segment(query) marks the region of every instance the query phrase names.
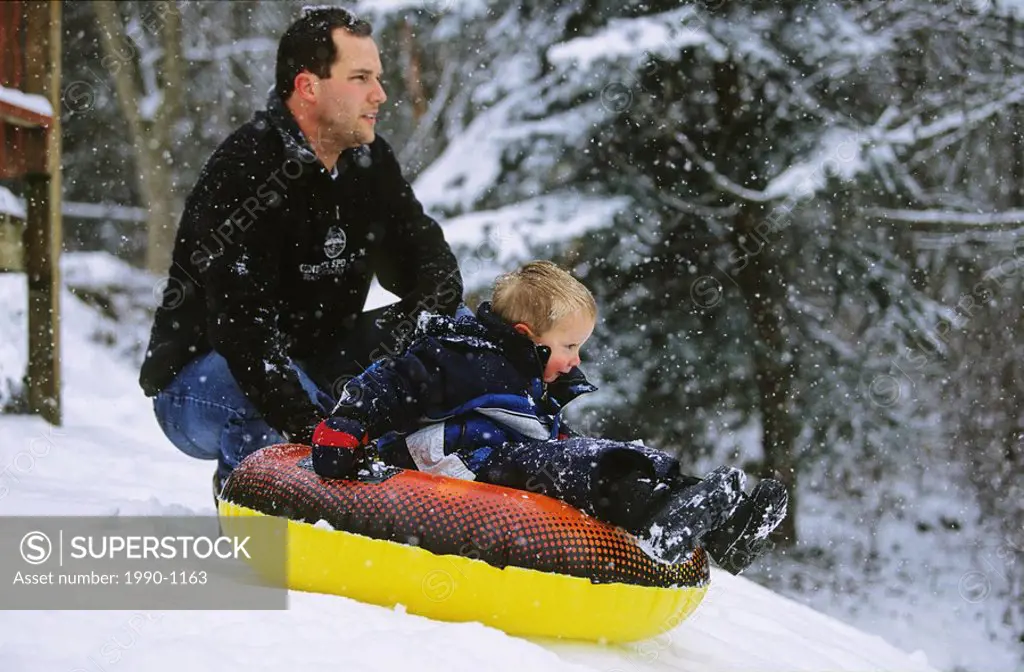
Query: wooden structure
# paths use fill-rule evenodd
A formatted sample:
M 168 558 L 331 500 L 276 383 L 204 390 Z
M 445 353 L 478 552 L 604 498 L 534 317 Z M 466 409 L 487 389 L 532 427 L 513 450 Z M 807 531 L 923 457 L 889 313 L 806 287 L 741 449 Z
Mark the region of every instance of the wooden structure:
M 60 101 L 61 7 L 60 0 L 8 0 L 0 3 L 0 180 L 23 185 L 25 206 L 22 253 L 28 293 L 28 359 L 26 377 L 26 399 L 29 409 L 57 426 L 61 423 L 59 311 L 60 289 L 59 261 L 61 244 Z
M 24 229 L 25 215 L 24 203 L 5 187 L 0 186 L 0 273 L 7 272 L 19 272 L 24 270 L 22 247 L 22 237 Z

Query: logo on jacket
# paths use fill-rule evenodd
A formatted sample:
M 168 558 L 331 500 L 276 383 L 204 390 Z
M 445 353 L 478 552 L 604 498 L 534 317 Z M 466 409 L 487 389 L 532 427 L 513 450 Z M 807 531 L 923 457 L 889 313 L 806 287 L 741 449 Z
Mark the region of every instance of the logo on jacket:
M 338 226 L 331 226 L 328 230 L 326 239 L 324 245 L 324 252 L 329 259 L 335 259 L 341 255 L 345 249 L 347 241 L 346 235 L 343 229 Z

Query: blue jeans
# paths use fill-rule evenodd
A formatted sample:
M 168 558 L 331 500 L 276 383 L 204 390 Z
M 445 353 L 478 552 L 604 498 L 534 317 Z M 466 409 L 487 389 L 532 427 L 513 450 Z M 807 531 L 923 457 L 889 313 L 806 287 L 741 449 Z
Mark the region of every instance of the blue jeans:
M 218 461 L 217 473 L 223 480 L 248 455 L 263 447 L 284 442 L 284 438 L 265 421 L 237 384 L 223 356 L 213 351 L 194 358 L 154 400 L 154 410 L 159 425 L 172 444 L 190 457 Z M 324 408 L 325 416 L 337 403 L 330 392 L 333 381 L 344 375 L 349 376 L 357 374 L 381 353 L 382 344 L 389 343 L 397 323 L 407 320 L 403 315 L 392 313 L 387 306 L 361 313 L 346 341 L 309 362 L 290 362 L 314 405 Z
M 222 356 L 213 351 L 193 359 L 154 400 L 154 410 L 159 425 L 172 444 L 190 457 L 218 461 L 218 474 L 223 480 L 248 455 L 263 447 L 284 442 L 284 438 L 265 421 L 237 384 Z M 309 398 L 327 414 L 332 410 L 336 402 L 331 392 L 333 381 L 358 374 L 374 360 L 389 351 L 385 346 L 393 346 L 396 334 L 415 325 L 415 321 L 386 306 L 361 313 L 344 342 L 308 362 L 291 362 Z M 459 311 L 469 311 L 463 304 Z
M 212 351 L 191 361 L 165 389 L 154 398 L 154 411 L 159 425 L 171 443 L 184 453 L 194 458 L 218 461 L 218 474 L 223 480 L 249 454 L 263 447 L 285 442 L 284 438 L 267 424 L 237 384 L 222 356 Z M 334 400 L 317 386 L 301 367 L 292 364 L 311 400 L 329 411 L 334 406 Z

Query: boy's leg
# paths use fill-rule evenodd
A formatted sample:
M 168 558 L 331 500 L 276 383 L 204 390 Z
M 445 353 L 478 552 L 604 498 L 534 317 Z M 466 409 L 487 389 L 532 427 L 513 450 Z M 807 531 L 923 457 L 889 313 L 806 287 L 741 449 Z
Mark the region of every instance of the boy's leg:
M 242 391 L 232 376 L 224 358 L 212 350 L 190 362 L 167 387 L 154 398 L 154 409 L 159 425 L 173 445 L 191 457 L 219 461 L 214 481 L 222 483 L 243 458 L 260 448 L 284 441 L 283 437 L 268 425 Z M 309 378 L 300 367 L 295 366 L 304 388 L 315 403 L 323 403 L 327 397 Z
M 547 495 L 561 500 L 599 519 L 635 533 L 639 532 L 654 513 L 664 506 L 672 492 L 693 482 L 680 474 L 677 460 L 663 453 L 632 444 L 602 439 L 581 437 L 569 439 L 508 444 L 495 448 L 488 459 L 477 472 L 477 480 Z
M 681 474 L 677 460 L 662 452 L 634 444 L 582 437 L 564 440 L 507 444 L 496 449 L 476 474 L 477 480 L 553 496 L 603 521 L 623 528 L 636 535 L 651 555 L 666 562 L 679 562 L 699 544 L 704 536 L 731 519 L 741 502 L 745 476 L 739 468 L 721 467 L 702 479 Z

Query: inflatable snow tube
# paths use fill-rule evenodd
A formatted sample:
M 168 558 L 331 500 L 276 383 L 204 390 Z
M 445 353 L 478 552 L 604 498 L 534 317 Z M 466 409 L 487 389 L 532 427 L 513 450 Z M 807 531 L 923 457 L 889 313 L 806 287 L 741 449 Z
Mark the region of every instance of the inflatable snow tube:
M 556 499 L 534 493 L 403 469 L 379 483 L 324 479 L 313 472 L 308 445 L 284 444 L 261 449 L 244 460 L 227 481 L 218 504 L 223 528 L 230 535 L 232 519 L 241 516 L 272 516 L 287 519 L 287 587 L 294 590 L 340 595 L 383 606 L 401 605 L 410 613 L 446 621 L 478 621 L 512 634 L 616 642 L 644 639 L 672 629 L 693 612 L 706 594 L 710 576 L 707 555 L 699 548 L 686 563 L 671 565 L 650 560 L 629 533 L 597 520 Z

